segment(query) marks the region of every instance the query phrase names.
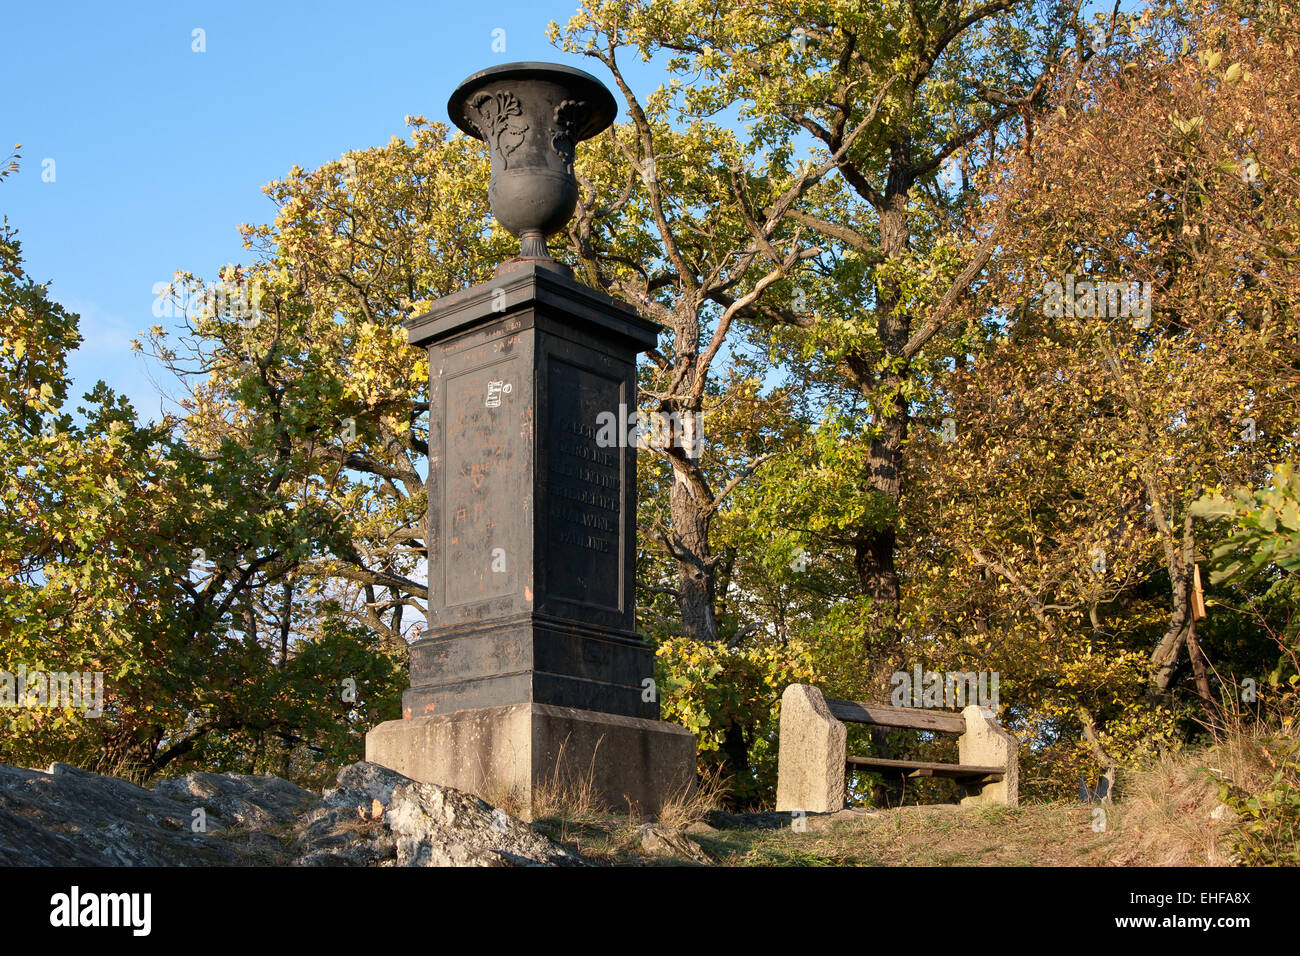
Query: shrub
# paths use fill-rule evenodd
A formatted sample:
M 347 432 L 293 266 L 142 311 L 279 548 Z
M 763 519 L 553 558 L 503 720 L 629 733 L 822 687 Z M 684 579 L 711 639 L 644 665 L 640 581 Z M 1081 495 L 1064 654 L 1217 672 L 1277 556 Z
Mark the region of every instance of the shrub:
M 1237 826 L 1233 829 L 1230 843 L 1238 861 L 1246 865 L 1300 865 L 1300 738 L 1296 734 L 1297 700 L 1294 689 L 1298 679 L 1294 675 L 1291 679 L 1292 690 L 1282 698 L 1291 712 L 1281 719 L 1280 726 L 1274 732 L 1256 733 L 1252 748 L 1255 766 L 1249 774 L 1219 780 L 1219 799 L 1237 815 Z
M 780 695 L 790 683 L 815 683 L 816 676 L 809 652 L 801 642 L 765 643 L 731 649 L 725 642 L 705 643 L 675 637 L 659 644 L 656 654 L 656 683 L 660 692 L 662 719 L 678 722 L 697 736 L 698 767 L 703 774 L 726 773 L 731 803 L 740 806 L 770 805 L 775 793 Z

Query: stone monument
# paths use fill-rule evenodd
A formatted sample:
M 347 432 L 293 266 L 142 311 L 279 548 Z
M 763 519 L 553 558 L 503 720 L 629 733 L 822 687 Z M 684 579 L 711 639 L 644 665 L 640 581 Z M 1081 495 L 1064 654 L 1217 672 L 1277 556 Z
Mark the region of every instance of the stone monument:
M 636 443 L 600 441 L 599 416 L 636 408 L 636 355 L 655 344 L 658 327 L 627 306 L 573 280 L 571 269 L 548 256 L 545 237 L 564 228 L 575 208 L 574 146 L 610 126 L 617 111 L 611 94 L 596 78 L 574 68 L 544 63 L 513 63 L 475 73 L 454 91 L 447 108 L 458 128 L 486 142 L 491 158 L 490 202 L 496 219 L 522 242 L 519 256 L 500 264 L 493 279 L 437 301 L 429 312 L 406 322 L 410 343 L 428 349 L 430 376 L 428 577 L 428 628 L 410 650 L 411 687 L 403 695 L 403 718 L 378 725 L 367 736 L 365 758 L 414 778 L 499 799 L 510 791 L 528 808 L 537 788 L 553 782 L 587 781 L 608 804 L 625 808 L 629 801 L 648 812 L 694 785 L 695 740 L 683 727 L 659 721 L 650 648 L 635 634 L 634 589 L 636 493 Z

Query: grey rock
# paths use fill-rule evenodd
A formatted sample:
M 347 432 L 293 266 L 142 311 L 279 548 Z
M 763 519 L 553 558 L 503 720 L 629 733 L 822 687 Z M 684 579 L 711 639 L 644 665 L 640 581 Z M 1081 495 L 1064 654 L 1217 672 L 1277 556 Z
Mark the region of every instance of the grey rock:
M 373 763 L 359 762 L 341 770 L 337 778 L 340 787 L 326 792 L 297 845 L 299 865 L 337 865 L 358 862 L 405 866 L 581 865 L 584 861 L 526 824 L 472 796 L 453 789 L 414 781 Z M 376 803 L 381 812 L 381 819 L 372 818 Z
M 52 764 L 47 772 L 0 766 L 0 810 L 8 811 L 0 822 L 0 846 L 5 864 L 13 865 L 233 865 L 240 862 L 240 853 L 214 833 L 222 821 L 210 817 L 207 832 L 194 833 L 191 827 L 195 805 L 182 803 L 123 780 L 96 775 L 62 764 Z
M 697 821 L 687 826 L 684 831 L 688 836 L 710 836 L 715 835 L 719 832 L 718 828 L 702 821 Z
M 66 865 L 89 866 L 146 865 L 457 866 L 584 865 L 586 861 L 524 823 L 474 797 L 455 790 L 417 782 L 374 764 L 358 762 L 340 770 L 336 787 L 319 796 L 274 776 L 198 773 L 160 782 L 153 790 L 57 763 L 44 772 L 0 765 L 0 865 Z M 198 833 L 191 826 L 198 816 L 205 822 Z
M 215 815 L 220 826 L 260 827 L 291 823 L 297 815 L 313 798 L 312 793 L 275 776 L 224 775 L 201 772 L 194 772 L 181 779 L 161 781 L 153 792 L 195 807 L 202 807 L 210 819 Z
M 718 810 L 713 810 L 708 813 L 707 822 L 716 829 L 722 830 L 743 829 L 781 829 L 792 825 L 793 815 L 789 812 L 776 812 L 770 811 L 750 813 L 734 813 Z

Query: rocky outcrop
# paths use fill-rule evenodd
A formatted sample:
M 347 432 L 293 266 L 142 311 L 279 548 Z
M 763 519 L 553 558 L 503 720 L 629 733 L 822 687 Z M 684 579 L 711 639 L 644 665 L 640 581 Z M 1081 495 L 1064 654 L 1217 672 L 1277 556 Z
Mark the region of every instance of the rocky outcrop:
M 463 792 L 414 781 L 373 763 L 359 762 L 342 769 L 337 777 L 338 787 L 317 795 L 276 777 L 202 773 L 160 782 L 153 790 L 58 763 L 43 772 L 0 765 L 0 864 L 94 866 L 139 865 L 467 866 L 580 865 L 586 861 L 522 822 Z
M 360 762 L 343 769 L 338 776 L 339 789 L 326 791 L 322 799 L 301 818 L 291 846 L 295 865 L 497 866 L 524 865 L 578 865 L 585 861 L 522 822 L 470 795 L 453 789 L 417 782 L 375 764 Z

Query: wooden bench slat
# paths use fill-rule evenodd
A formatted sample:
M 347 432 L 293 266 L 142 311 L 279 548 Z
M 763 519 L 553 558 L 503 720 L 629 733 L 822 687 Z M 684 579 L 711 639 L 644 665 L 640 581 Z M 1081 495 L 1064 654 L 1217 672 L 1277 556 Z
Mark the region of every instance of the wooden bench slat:
M 963 734 L 966 729 L 965 720 L 959 715 L 940 711 L 905 708 L 826 698 L 825 702 L 834 717 L 839 721 Z
M 938 777 L 958 779 L 971 778 L 996 777 L 1000 779 L 1005 773 L 1005 767 L 973 765 L 950 764 L 866 757 L 848 757 L 846 763 L 848 767 L 870 770 L 894 771 L 915 776 Z

